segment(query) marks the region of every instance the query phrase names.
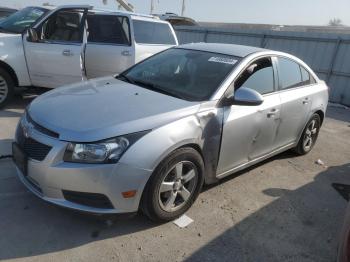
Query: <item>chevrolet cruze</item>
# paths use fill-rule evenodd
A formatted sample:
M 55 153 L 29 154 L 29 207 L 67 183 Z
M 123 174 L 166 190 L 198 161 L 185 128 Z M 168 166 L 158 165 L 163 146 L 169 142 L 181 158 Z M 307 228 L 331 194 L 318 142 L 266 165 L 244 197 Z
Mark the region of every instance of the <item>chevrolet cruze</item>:
M 304 62 L 289 54 L 240 45 L 198 43 L 175 47 L 153 56 L 114 77 L 101 78 L 56 89 L 39 96 L 28 107 L 18 125 L 13 146 L 13 154 L 20 180 L 36 195 L 47 201 L 64 207 L 98 214 L 135 212 L 140 209 L 154 221 L 170 221 L 187 211 L 196 199 L 204 183 L 209 184 L 290 148 L 301 155 L 309 152 L 314 146 L 325 115 L 328 98 L 328 88 Z

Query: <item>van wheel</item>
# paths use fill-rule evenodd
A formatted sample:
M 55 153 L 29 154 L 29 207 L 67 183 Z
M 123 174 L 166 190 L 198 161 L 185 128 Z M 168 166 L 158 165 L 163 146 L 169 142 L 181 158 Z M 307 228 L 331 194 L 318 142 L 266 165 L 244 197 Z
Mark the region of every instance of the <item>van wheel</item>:
M 2 68 L 0 68 L 0 108 L 4 107 L 12 98 L 14 93 L 14 83 L 12 78 L 7 71 Z
M 141 210 L 152 220 L 158 222 L 170 221 L 184 214 L 192 205 L 200 193 L 204 180 L 204 164 L 201 156 L 195 149 L 189 148 L 180 148 L 171 154 L 161 162 L 152 175 L 144 190 L 141 202 Z
M 302 155 L 304 155 L 310 152 L 314 146 L 318 137 L 319 132 L 321 124 L 320 116 L 317 114 L 313 114 L 311 118 L 307 124 L 301 136 L 297 146 L 294 150 L 297 154 Z

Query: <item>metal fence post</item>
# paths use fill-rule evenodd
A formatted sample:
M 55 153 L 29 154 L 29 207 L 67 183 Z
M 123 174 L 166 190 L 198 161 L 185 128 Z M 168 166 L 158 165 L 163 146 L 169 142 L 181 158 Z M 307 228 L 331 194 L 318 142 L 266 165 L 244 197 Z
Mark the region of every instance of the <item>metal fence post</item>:
M 263 34 L 262 37 L 260 45 L 260 47 L 264 48 L 266 44 L 265 42 L 266 38 L 266 34 Z
M 204 37 L 204 41 L 206 44 L 207 40 L 207 39 L 209 31 L 208 28 L 207 30 L 205 30 Z
M 342 40 L 339 36 L 338 38 L 335 45 L 332 56 L 329 69 L 327 73 L 326 82 L 328 85 L 330 80 L 330 79 L 333 73 L 333 70 L 334 66 L 338 53 L 340 45 L 342 41 Z

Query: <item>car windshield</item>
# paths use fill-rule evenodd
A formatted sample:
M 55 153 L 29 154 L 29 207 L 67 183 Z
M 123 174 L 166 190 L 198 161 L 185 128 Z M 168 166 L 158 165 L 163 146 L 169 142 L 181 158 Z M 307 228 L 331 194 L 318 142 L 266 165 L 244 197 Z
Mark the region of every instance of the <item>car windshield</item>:
M 119 79 L 162 93 L 190 101 L 204 101 L 210 98 L 238 61 L 237 57 L 215 53 L 193 50 L 177 48 L 172 48 L 153 56 L 129 69 L 118 76 Z
M 0 31 L 12 33 L 21 33 L 23 32 L 41 17 L 48 11 L 47 9 L 38 7 L 27 7 L 17 12 L 16 12 L 0 21 Z

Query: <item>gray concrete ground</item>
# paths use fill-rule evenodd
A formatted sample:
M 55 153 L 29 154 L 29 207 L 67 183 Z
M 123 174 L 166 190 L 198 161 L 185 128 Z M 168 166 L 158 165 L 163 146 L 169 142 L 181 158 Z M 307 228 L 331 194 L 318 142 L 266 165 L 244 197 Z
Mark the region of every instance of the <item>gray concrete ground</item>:
M 347 202 L 339 196 L 331 186 L 332 182 L 337 182 L 350 184 L 350 110 L 331 107 L 317 143 L 313 151 L 306 156 L 298 157 L 289 152 L 280 155 L 261 164 L 226 179 L 217 185 L 205 188 L 194 205 L 187 213 L 195 222 L 182 230 L 172 223 L 162 224 L 154 224 L 141 214 L 131 218 L 114 218 L 106 222 L 97 218 L 80 214 L 53 206 L 45 203 L 28 192 L 15 176 L 14 166 L 10 160 L 0 160 L 0 260 L 29 261 L 219 261 L 335 261 L 338 235 Z M 10 153 L 10 144 L 14 134 L 15 126 L 24 108 L 30 100 L 17 98 L 7 109 L 0 111 L 0 154 Z M 314 164 L 320 158 L 327 167 Z

